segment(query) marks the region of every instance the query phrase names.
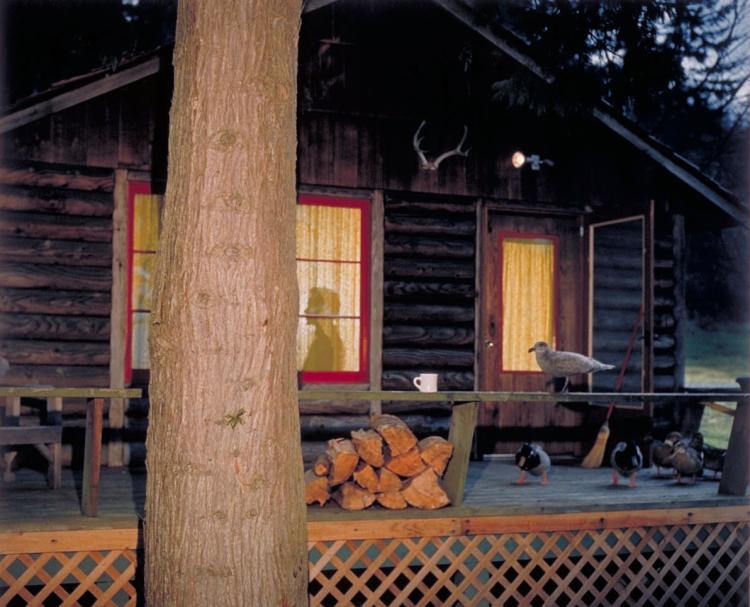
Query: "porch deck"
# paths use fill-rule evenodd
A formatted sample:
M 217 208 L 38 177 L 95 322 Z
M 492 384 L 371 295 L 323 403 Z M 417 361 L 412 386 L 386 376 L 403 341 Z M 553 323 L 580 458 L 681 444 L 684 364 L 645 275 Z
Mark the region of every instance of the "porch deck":
M 718 495 L 718 481 L 708 477 L 697 481 L 695 485 L 678 485 L 674 479 L 665 478 L 655 479 L 655 469 L 646 469 L 639 472 L 637 488 L 627 488 L 625 478 L 618 487 L 611 486 L 610 468 L 589 470 L 570 464 L 553 465 L 548 486 L 542 486 L 533 476 L 523 487 L 513 484 L 518 475 L 518 469 L 508 459 L 470 463 L 464 501 L 460 507 L 449 507 L 435 511 L 409 509 L 391 512 L 376 505 L 364 511 L 346 512 L 331 501 L 325 507 L 312 506 L 308 508 L 309 522 L 364 519 L 436 518 L 630 510 L 702 508 L 714 508 L 749 505 L 748 497 Z M 46 487 L 44 473 L 27 469 L 18 470 L 16 482 L 2 484 L 0 491 L 0 532 L 82 528 L 87 529 L 136 526 L 143 515 L 145 499 L 145 471 L 122 468 L 103 468 L 101 472 L 99 514 L 96 518 L 82 516 L 80 503 L 82 478 L 80 470 L 63 469 L 62 487 L 55 491 Z

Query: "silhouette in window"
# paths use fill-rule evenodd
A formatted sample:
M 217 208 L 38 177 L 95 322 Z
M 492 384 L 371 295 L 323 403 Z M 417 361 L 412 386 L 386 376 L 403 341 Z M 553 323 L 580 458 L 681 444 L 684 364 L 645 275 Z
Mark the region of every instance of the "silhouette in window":
M 304 312 L 308 324 L 314 327 L 315 333 L 306 355 L 303 365 L 303 371 L 330 371 L 343 370 L 345 359 L 344 345 L 339 332 L 336 318 L 340 310 L 340 299 L 337 292 L 327 288 L 319 287 L 314 287 L 309 290 L 307 305 Z

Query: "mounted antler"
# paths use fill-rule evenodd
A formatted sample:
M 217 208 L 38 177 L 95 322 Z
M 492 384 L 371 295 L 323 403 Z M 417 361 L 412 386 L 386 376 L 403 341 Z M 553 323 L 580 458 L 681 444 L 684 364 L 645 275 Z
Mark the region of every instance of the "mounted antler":
M 420 133 L 426 122 L 423 120 L 414 135 L 413 140 L 413 147 L 419 159 L 421 169 L 432 171 L 436 171 L 440 163 L 447 158 L 456 155 L 467 157 L 471 148 L 464 151 L 461 148 L 465 141 L 468 133 L 468 127 L 464 124 L 464 133 L 459 143 L 455 148 L 440 155 L 433 161 L 428 160 L 425 155 L 425 150 L 422 150 L 420 146 L 423 137 L 420 137 Z

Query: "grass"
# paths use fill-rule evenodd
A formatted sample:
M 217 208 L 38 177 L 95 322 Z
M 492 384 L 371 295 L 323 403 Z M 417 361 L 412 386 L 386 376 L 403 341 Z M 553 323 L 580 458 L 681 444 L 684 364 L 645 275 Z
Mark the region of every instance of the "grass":
M 698 323 L 690 321 L 687 328 L 685 349 L 686 363 L 686 386 L 692 388 L 710 389 L 717 388 L 737 388 L 736 377 L 750 375 L 748 364 L 750 349 L 750 325 L 746 323 L 724 323 L 708 328 L 701 327 Z M 704 436 L 705 442 L 713 446 L 726 448 L 733 418 L 729 415 L 706 408 L 704 412 L 700 429 Z M 734 402 L 723 403 L 734 407 Z

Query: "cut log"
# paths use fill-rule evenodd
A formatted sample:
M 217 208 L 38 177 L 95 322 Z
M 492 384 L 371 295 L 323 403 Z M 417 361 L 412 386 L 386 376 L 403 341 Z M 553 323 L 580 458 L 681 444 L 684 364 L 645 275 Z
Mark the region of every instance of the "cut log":
M 402 509 L 406 508 L 408 504 L 402 494 L 397 491 L 378 494 L 376 497 L 378 504 L 388 509 Z
M 418 475 L 428 467 L 421 459 L 418 448 L 415 446 L 405 453 L 395 456 L 387 454 L 385 460 L 385 467 L 389 470 L 403 477 L 409 478 Z
M 330 471 L 331 463 L 326 454 L 327 453 L 321 453 L 315 460 L 313 467 L 313 471 L 315 475 L 320 476 L 327 476 Z
M 418 444 L 421 459 L 433 469 L 438 476 L 442 476 L 447 466 L 449 460 L 453 452 L 453 447 L 452 443 L 442 437 L 436 436 L 432 436 L 422 439 Z
M 335 486 L 345 482 L 351 477 L 357 465 L 359 458 L 354 448 L 352 441 L 341 438 L 328 440 L 328 447 L 326 450 L 326 454 L 331 463 L 331 467 L 328 478 L 329 486 Z
M 369 464 L 363 461 L 361 461 L 353 474 L 353 478 L 357 484 L 373 494 L 378 490 L 378 477 L 373 467 Z
M 378 468 L 384 466 L 383 443 L 383 439 L 376 431 L 360 429 L 351 432 L 351 436 L 354 447 L 360 458 L 372 466 Z
M 402 486 L 402 481 L 400 477 L 386 468 L 383 468 L 378 471 L 378 492 L 387 493 L 400 491 Z
M 362 510 L 372 505 L 375 501 L 375 496 L 371 493 L 352 482 L 346 482 L 333 494 L 333 498 L 344 510 Z
M 316 501 L 321 507 L 327 502 L 330 497 L 330 493 L 327 479 L 323 476 L 316 475 L 313 470 L 307 470 L 304 475 L 305 487 L 305 494 L 306 504 L 310 505 Z
M 441 485 L 438 477 L 432 468 L 427 467 L 421 474 L 414 477 L 405 482 L 401 493 L 409 505 L 419 508 L 433 510 L 449 505 L 450 501 L 446 493 Z
M 371 422 L 371 426 L 377 433 L 381 435 L 387 444 L 391 455 L 396 456 L 403 454 L 414 448 L 417 443 L 417 439 L 406 423 L 396 416 L 386 414 L 374 418 Z

